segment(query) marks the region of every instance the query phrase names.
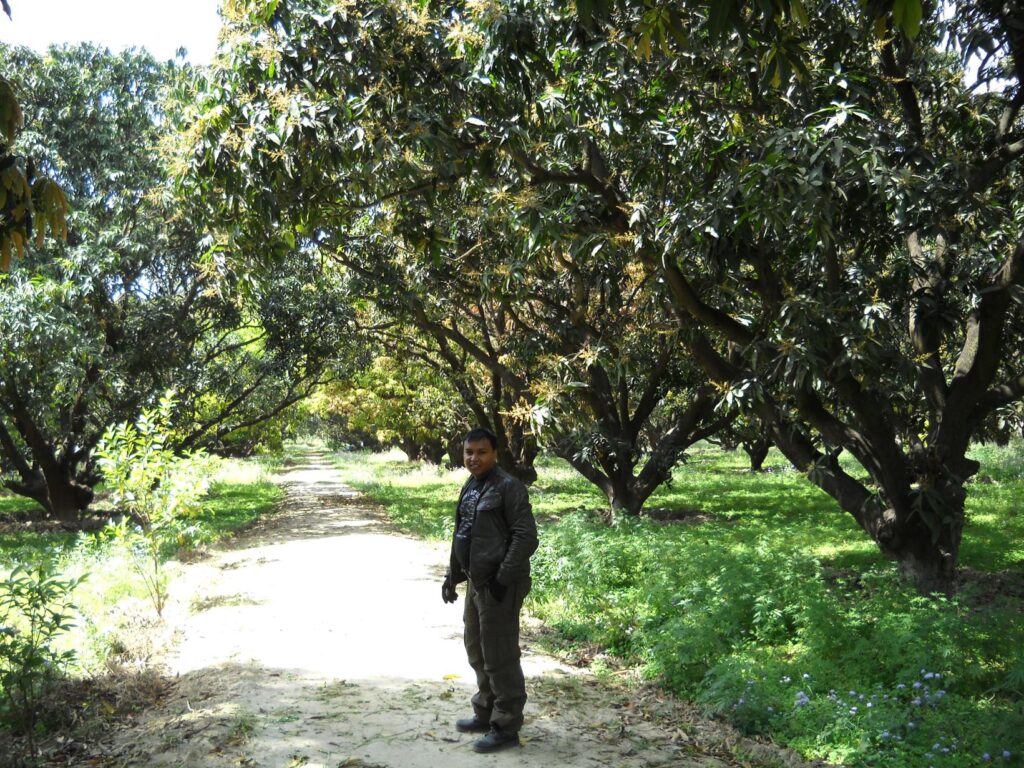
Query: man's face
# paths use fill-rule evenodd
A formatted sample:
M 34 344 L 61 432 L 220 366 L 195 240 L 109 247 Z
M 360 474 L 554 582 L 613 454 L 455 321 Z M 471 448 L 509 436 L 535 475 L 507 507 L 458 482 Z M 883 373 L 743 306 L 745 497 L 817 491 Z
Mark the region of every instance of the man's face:
M 474 477 L 481 478 L 487 475 L 495 466 L 497 459 L 497 453 L 486 438 L 478 441 L 468 441 L 464 443 L 464 464 Z

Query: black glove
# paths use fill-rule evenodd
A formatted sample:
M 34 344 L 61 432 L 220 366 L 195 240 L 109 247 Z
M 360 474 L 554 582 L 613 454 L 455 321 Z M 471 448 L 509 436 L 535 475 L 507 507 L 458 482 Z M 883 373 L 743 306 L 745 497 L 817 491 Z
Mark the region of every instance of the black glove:
M 489 591 L 496 601 L 502 602 L 506 595 L 508 590 L 508 587 L 499 583 L 495 577 L 488 582 L 487 586 Z
M 445 579 L 442 585 L 442 598 L 445 603 L 455 603 L 458 597 L 455 587 L 452 583 L 450 575 L 446 575 Z

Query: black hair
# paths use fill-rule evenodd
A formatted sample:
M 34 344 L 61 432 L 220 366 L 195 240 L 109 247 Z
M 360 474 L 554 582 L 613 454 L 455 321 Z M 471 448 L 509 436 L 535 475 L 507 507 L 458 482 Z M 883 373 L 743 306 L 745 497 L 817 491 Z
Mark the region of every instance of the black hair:
M 476 427 L 468 432 L 464 439 L 464 443 L 477 442 L 483 440 L 487 440 L 493 449 L 497 450 L 497 437 L 494 432 L 484 427 Z

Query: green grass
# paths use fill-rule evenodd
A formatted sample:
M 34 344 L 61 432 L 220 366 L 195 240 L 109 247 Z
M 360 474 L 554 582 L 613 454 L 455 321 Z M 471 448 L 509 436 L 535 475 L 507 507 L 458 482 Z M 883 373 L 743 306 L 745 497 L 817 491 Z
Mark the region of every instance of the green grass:
M 282 488 L 269 480 L 269 475 L 280 468 L 280 459 L 274 456 L 243 460 L 222 460 L 211 487 L 210 495 L 204 500 L 203 509 L 196 521 L 210 533 L 210 538 L 215 541 L 226 537 L 250 525 L 256 520 L 272 512 L 283 494 Z
M 85 576 L 85 580 L 74 593 L 73 601 L 77 607 L 74 628 L 59 640 L 60 647 L 76 649 L 77 661 L 72 673 L 88 673 L 101 668 L 110 652 L 126 645 L 121 635 L 135 631 L 120 624 L 135 611 L 152 611 L 147 594 L 128 552 L 102 535 L 34 531 L 21 524 L 0 529 L 0 578 L 4 578 L 18 563 L 30 567 L 48 563 L 58 578 L 67 579 Z M 262 457 L 257 460 L 218 460 L 209 496 L 204 500 L 202 511 L 195 520 L 205 531 L 202 541 L 212 542 L 223 539 L 273 511 L 284 491 L 268 477 L 279 465 L 280 459 Z M 4 511 L 31 508 L 22 501 L 17 508 L 3 496 Z M 172 576 L 178 565 L 171 561 L 166 566 Z
M 1004 593 L 999 580 L 1022 584 L 1024 519 L 1018 511 L 1024 498 L 1024 445 L 985 446 L 974 449 L 984 468 L 971 486 L 961 563 L 969 571 L 995 574 L 951 600 L 922 598 L 899 581 L 896 570 L 833 501 L 773 454 L 763 475 L 748 472 L 745 454 L 700 445 L 647 506 L 688 512 L 681 522 L 661 523 L 649 518 L 621 520 L 611 527 L 600 524 L 593 510 L 604 507 L 604 497 L 561 461 L 543 459 L 531 495 L 541 534 L 529 609 L 554 629 L 560 649 L 599 647 L 633 665 L 646 676 L 752 733 L 764 734 L 809 756 L 851 766 L 940 767 L 1019 764 L 1024 747 L 1024 600 Z M 450 536 L 455 496 L 465 474 L 403 462 L 398 455 L 343 454 L 337 459 L 345 480 L 385 504 L 399 525 L 413 533 L 438 539 Z
M 7 515 L 24 512 L 31 512 L 39 510 L 39 505 L 35 502 L 22 496 L 18 496 L 4 490 L 0 490 L 0 519 Z

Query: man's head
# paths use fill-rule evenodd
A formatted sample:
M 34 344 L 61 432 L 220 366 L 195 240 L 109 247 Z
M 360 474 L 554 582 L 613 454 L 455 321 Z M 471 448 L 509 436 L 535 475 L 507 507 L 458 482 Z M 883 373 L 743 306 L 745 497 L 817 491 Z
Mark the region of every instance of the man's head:
M 475 478 L 482 478 L 489 474 L 497 462 L 497 439 L 495 434 L 486 428 L 475 428 L 468 432 L 464 441 L 464 464 Z

